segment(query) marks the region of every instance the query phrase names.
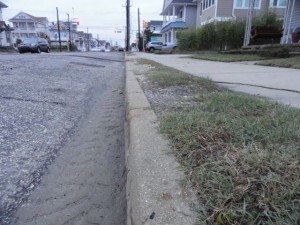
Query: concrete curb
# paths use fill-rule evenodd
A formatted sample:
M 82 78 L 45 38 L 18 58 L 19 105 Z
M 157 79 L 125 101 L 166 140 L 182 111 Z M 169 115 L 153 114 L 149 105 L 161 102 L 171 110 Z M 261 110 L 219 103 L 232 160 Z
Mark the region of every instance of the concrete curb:
M 134 225 L 191 225 L 196 223 L 197 219 L 196 213 L 193 209 L 197 203 L 196 196 L 191 190 L 184 189 L 178 181 L 184 178 L 183 171 L 180 170 L 180 166 L 175 160 L 174 156 L 168 154 L 169 149 L 168 142 L 164 140 L 157 130 L 157 119 L 155 114 L 152 110 L 134 74 L 135 57 L 130 56 L 126 56 L 126 81 L 127 133 L 126 166 L 128 171 L 126 189 L 127 187 L 127 225 Z

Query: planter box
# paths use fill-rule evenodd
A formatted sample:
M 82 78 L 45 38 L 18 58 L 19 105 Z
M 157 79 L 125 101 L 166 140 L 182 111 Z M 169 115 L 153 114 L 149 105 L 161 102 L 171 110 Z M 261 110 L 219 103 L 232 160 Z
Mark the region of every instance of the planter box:
M 278 38 L 282 37 L 282 30 L 280 30 L 274 27 L 255 27 L 251 29 L 251 37 L 252 39 L 261 38 Z

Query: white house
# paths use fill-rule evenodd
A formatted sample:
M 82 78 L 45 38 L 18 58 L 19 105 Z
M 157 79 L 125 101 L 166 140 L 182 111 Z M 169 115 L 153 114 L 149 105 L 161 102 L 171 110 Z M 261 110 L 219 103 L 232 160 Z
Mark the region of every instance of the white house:
M 149 28 L 148 29 L 152 32 L 151 41 L 159 41 L 163 42 L 163 40 L 161 32 L 162 27 L 163 23 L 163 21 L 157 20 L 150 20 L 150 22 L 148 24 Z
M 50 35 L 49 26 L 49 22 L 47 18 L 45 17 L 36 17 L 23 12 L 19 12 L 16 16 L 8 20 L 12 23 L 14 31 L 12 31 L 12 35 L 13 43 L 17 43 L 16 42 L 17 39 L 21 39 L 33 37 L 39 37 L 48 38 Z

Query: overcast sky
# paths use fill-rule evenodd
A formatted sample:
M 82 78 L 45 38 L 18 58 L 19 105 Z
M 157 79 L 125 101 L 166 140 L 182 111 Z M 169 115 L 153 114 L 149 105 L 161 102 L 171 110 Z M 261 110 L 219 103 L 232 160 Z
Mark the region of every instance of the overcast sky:
M 80 25 L 77 30 L 79 30 L 87 32 L 87 27 L 90 34 L 91 32 L 96 39 L 98 34 L 100 38 L 108 41 L 117 42 L 124 46 L 126 19 L 126 0 L 46 0 L 0 0 L 9 7 L 2 10 L 3 14 L 3 18 L 6 22 L 21 11 L 37 17 L 47 17 L 50 22 L 56 21 L 56 7 L 58 7 L 60 20 L 67 20 L 66 12 L 70 14 L 70 19 L 74 17 L 80 19 Z M 138 8 L 140 8 L 140 12 L 141 30 L 142 28 L 142 21 L 157 20 L 162 20 L 162 17 L 158 15 L 162 12 L 163 0 L 131 0 L 131 9 L 130 7 L 131 15 L 131 42 L 134 42 L 135 34 L 138 29 Z M 114 33 L 115 28 L 122 30 L 122 33 Z

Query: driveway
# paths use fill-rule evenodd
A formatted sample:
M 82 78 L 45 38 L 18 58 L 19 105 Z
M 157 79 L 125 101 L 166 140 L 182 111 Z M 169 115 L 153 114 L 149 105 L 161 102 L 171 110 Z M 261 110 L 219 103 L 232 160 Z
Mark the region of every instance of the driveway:
M 283 68 L 261 66 L 245 64 L 239 62 L 231 63 L 218 62 L 192 59 L 188 58 L 188 55 L 161 55 L 145 53 L 136 53 L 137 57 L 153 60 L 164 65 L 171 67 L 199 77 L 207 77 L 223 86 L 225 86 L 232 90 L 265 97 L 278 101 L 284 104 L 296 107 L 300 107 L 300 70 Z

